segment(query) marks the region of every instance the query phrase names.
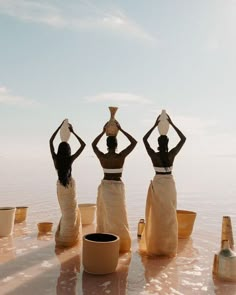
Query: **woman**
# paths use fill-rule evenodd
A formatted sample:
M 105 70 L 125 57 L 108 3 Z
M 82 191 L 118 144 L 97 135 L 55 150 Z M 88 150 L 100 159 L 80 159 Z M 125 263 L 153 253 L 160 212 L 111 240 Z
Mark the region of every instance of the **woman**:
M 97 205 L 97 232 L 107 232 L 115 234 L 120 237 L 120 252 L 125 252 L 130 251 L 131 245 L 131 239 L 129 231 L 125 199 L 125 191 L 124 184 L 121 180 L 124 162 L 126 157 L 134 148 L 137 142 L 133 137 L 121 128 L 117 121 L 117 126 L 120 132 L 124 134 L 131 143 L 123 150 L 119 153 L 116 153 L 117 145 L 117 140 L 115 136 L 108 136 L 106 141 L 108 152 L 104 153 L 98 149 L 97 144 L 105 133 L 106 125 L 104 126 L 103 131 L 93 140 L 92 147 L 100 162 L 104 172 L 104 177 L 98 188 Z
M 169 138 L 165 135 L 158 136 L 158 152 L 155 152 L 150 146 L 148 142 L 149 137 L 160 121 L 158 117 L 154 125 L 146 134 L 143 138 L 143 141 L 146 148 L 147 152 L 151 159 L 155 171 L 155 175 L 149 186 L 146 203 L 146 212 L 145 210 L 146 223 L 144 231 L 142 235 L 140 246 L 141 250 L 145 251 L 148 255 L 163 255 L 171 257 L 175 256 L 177 251 L 178 233 L 178 229 L 176 213 L 176 189 L 174 180 L 172 174 L 172 169 L 175 157 L 179 152 L 186 140 L 186 138 L 180 130 L 173 123 L 168 115 L 168 123 L 172 126 L 179 136 L 180 140 L 174 148 L 168 151 L 168 144 Z
M 72 169 L 72 164 L 74 161 L 81 153 L 85 147 L 85 143 L 83 141 L 74 131 L 71 125 L 69 123 L 69 129 L 72 134 L 79 140 L 80 146 L 78 150 L 72 155 L 70 145 L 66 142 L 61 142 L 58 147 L 58 152 L 55 154 L 53 142 L 64 121 L 63 121 L 53 134 L 50 139 L 50 149 L 51 153 L 58 176 L 57 187 L 57 194 L 59 203 L 61 210 L 62 216 L 58 225 L 55 238 L 56 246 L 61 247 L 70 247 L 74 245 L 78 242 L 79 238 L 80 218 L 76 196 L 76 189 L 75 182 L 71 175 Z

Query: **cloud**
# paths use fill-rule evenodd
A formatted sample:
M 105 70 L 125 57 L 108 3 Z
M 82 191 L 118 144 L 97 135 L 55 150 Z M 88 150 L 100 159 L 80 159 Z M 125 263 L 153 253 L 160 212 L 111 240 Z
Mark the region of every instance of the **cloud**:
M 60 1 L 56 1 L 56 4 L 52 5 L 52 2 L 39 0 L 7 0 L 9 1 L 0 0 L 0 13 L 11 16 L 26 22 L 39 23 L 60 29 L 86 30 L 88 31 L 99 30 L 97 29 L 120 33 L 151 42 L 156 42 L 156 38 L 147 32 L 135 22 L 127 17 L 123 11 L 112 8 L 102 7 L 101 3 L 96 2 L 96 6 L 92 1 L 84 0 L 77 1 L 76 3 L 64 4 L 66 2 Z
M 0 86 L 0 104 L 11 105 L 24 107 L 28 106 L 32 106 L 36 104 L 36 102 L 32 100 L 28 99 L 25 98 L 21 96 L 17 96 L 12 94 L 11 93 L 6 87 L 2 86 Z
M 151 102 L 150 100 L 144 97 L 136 95 L 131 93 L 115 92 L 112 92 L 108 93 L 102 93 L 97 95 L 85 97 L 85 100 L 89 102 L 101 102 L 105 101 L 121 103 L 125 104 L 134 103 L 150 104 Z

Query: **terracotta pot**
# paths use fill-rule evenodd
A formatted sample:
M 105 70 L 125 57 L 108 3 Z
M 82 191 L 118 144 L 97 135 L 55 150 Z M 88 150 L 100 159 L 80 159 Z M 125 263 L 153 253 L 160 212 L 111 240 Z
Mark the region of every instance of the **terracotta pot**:
M 3 237 L 11 235 L 13 233 L 15 214 L 16 208 L 14 207 L 0 207 L 0 237 Z
M 96 211 L 96 204 L 90 203 L 85 203 L 83 204 L 79 204 L 78 207 L 80 212 L 81 220 L 82 225 L 86 225 L 94 223 Z
M 114 234 L 106 233 L 92 233 L 84 236 L 83 239 L 83 253 L 82 255 L 84 270 L 85 271 L 92 274 L 106 274 L 111 273 L 115 271 L 118 263 L 120 242 L 120 238 Z
M 20 207 L 16 207 L 15 218 L 15 223 L 20 223 L 26 220 L 28 207 L 26 206 L 22 206 Z
M 223 216 L 222 220 L 222 224 L 221 241 L 221 247 L 223 247 L 223 242 L 224 240 L 228 240 L 229 242 L 230 248 L 233 248 L 234 246 L 233 232 L 232 227 L 231 220 L 230 216 Z
M 183 239 L 188 238 L 191 236 L 195 220 L 197 214 L 196 213 L 196 212 L 185 210 L 177 210 L 178 231 L 178 238 Z
M 110 119 L 107 124 L 106 127 L 106 135 L 109 136 L 116 136 L 119 130 L 115 121 L 116 121 L 115 118 L 115 114 L 118 109 L 118 107 L 109 107 L 110 113 Z
M 52 230 L 53 223 L 51 222 L 41 222 L 37 224 L 39 233 L 44 233 L 51 232 Z

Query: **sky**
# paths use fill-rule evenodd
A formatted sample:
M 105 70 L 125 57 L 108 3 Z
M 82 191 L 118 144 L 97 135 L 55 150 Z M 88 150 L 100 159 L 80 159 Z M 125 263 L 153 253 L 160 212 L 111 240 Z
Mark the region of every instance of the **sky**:
M 33 174 L 36 169 L 40 173 L 50 166 L 49 172 L 54 175 L 48 144 L 49 138 L 64 118 L 68 118 L 75 130 L 87 144 L 76 169 L 79 176 L 83 176 L 81 171 L 97 171 L 97 178 L 101 178 L 101 170 L 91 148 L 91 142 L 100 132 L 110 116 L 108 106 L 118 106 L 116 117 L 123 129 L 135 137 L 139 143 L 125 165 L 131 175 L 139 170 L 138 180 L 147 168 L 145 177 L 149 178 L 153 173 L 150 160 L 147 155 L 142 142 L 142 137 L 153 125 L 161 110 L 165 109 L 175 123 L 187 137 L 187 142 L 176 159 L 176 176 L 183 191 L 190 190 L 193 185 L 201 190 L 223 191 L 226 184 L 228 193 L 236 193 L 236 186 L 230 187 L 234 180 L 233 176 L 236 158 L 235 84 L 236 72 L 236 0 L 149 0 L 145 1 L 119 0 L 69 0 L 0 0 L 0 124 L 1 142 L 0 146 L 1 176 L 4 181 Z M 178 142 L 177 134 L 170 128 L 170 148 Z M 120 134 L 118 138 L 120 150 L 128 143 Z M 155 149 L 158 133 L 156 129 L 150 141 Z M 73 149 L 77 149 L 77 143 L 72 137 L 70 141 Z M 106 147 L 101 140 L 101 149 Z

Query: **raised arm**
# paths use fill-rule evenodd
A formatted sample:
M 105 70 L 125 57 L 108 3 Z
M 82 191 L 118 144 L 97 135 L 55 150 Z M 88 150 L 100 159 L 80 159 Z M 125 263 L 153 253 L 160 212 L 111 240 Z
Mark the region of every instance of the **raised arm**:
M 137 141 L 127 132 L 123 130 L 118 122 L 117 123 L 117 124 L 119 131 L 125 135 L 130 142 L 130 143 L 127 148 L 126 147 L 123 151 L 122 150 L 119 154 L 125 157 L 133 150 L 137 143 Z
M 92 147 L 96 155 L 99 157 L 99 155 L 104 154 L 98 149 L 97 145 L 100 140 L 105 133 L 105 125 L 103 128 L 103 131 L 96 137 L 92 143 Z
M 57 134 L 61 127 L 64 122 L 64 119 L 63 121 L 60 125 L 55 131 L 52 135 L 49 141 L 50 149 L 53 160 L 54 159 L 56 155 L 55 152 L 53 142 Z
M 86 145 L 84 141 L 75 133 L 71 124 L 69 124 L 69 129 L 72 134 L 77 138 L 80 144 L 80 146 L 78 150 L 71 156 L 72 158 L 72 162 L 79 156 L 85 147 Z
M 161 117 L 159 115 L 155 123 L 151 129 L 144 135 L 143 140 L 144 144 L 148 154 L 150 155 L 154 153 L 154 150 L 150 147 L 150 143 L 149 145 L 148 139 L 152 133 L 155 128 L 157 127 L 159 122 L 160 122 L 159 118 Z
M 174 153 L 174 155 L 177 155 L 180 150 L 184 144 L 186 140 L 186 138 L 182 132 L 178 129 L 172 121 L 170 117 L 169 116 L 168 114 L 168 119 L 166 119 L 170 122 L 169 123 L 174 129 L 180 138 L 180 140 L 178 144 L 169 152 Z

